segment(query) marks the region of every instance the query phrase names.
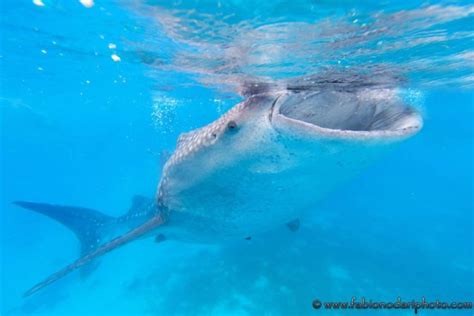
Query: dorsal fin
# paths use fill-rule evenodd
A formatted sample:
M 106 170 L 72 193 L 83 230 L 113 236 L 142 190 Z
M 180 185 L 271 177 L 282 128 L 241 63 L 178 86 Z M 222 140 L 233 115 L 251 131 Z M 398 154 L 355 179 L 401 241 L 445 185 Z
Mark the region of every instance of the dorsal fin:
M 134 195 L 132 198 L 132 202 L 130 211 L 134 209 L 140 208 L 148 204 L 149 203 L 151 199 L 142 195 Z
M 130 208 L 125 216 L 125 217 L 129 217 L 137 214 L 141 214 L 148 213 L 150 210 L 150 205 L 154 205 L 153 203 L 153 199 L 140 195 L 134 195 L 132 199 L 132 203 Z

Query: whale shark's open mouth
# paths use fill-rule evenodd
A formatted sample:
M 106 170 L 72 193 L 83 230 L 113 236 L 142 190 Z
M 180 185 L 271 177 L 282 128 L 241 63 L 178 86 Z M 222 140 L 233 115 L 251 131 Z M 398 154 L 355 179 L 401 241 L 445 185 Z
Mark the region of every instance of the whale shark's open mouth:
M 318 91 L 310 91 L 290 94 L 280 97 L 274 106 L 273 113 L 278 127 L 283 127 L 330 136 L 357 138 L 372 138 L 396 136 L 407 136 L 418 131 L 422 125 L 422 119 L 417 111 L 401 102 L 393 90 L 385 89 L 377 89 L 373 90 L 366 89 L 352 92 L 332 90 Z

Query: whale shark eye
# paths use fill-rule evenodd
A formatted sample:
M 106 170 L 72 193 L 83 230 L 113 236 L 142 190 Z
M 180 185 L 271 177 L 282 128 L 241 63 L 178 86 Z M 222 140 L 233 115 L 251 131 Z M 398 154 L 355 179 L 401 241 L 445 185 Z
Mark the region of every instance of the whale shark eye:
M 230 130 L 236 130 L 237 128 L 237 123 L 234 121 L 232 120 L 227 123 L 227 128 Z

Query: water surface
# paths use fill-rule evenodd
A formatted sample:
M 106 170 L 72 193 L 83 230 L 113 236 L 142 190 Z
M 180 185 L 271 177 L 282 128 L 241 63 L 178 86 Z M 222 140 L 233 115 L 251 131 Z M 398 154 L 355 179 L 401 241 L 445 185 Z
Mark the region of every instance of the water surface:
M 353 295 L 377 300 L 420 299 L 466 301 L 474 298 L 473 221 L 473 160 L 474 6 L 468 1 L 385 1 L 381 3 L 337 1 L 159 1 L 3 1 L 1 5 L 0 99 L 1 115 L 1 315 L 281 315 L 344 314 L 333 311 L 313 311 L 311 300 L 349 300 Z M 114 216 L 126 212 L 135 193 L 153 197 L 160 175 L 163 157 L 174 148 L 177 135 L 212 121 L 242 99 L 241 93 L 246 82 L 275 85 L 309 75 L 331 82 L 362 77 L 397 86 L 399 94 L 423 113 L 424 129 L 349 183 L 339 188 L 309 211 L 297 234 L 279 226 L 270 232 L 226 245 L 206 246 L 168 241 L 157 245 L 152 239 L 140 240 L 102 258 L 96 270 L 85 279 L 77 272 L 30 298 L 22 299 L 23 291 L 77 257 L 79 245 L 72 233 L 52 220 L 15 207 L 11 201 L 26 200 L 90 207 Z M 468 315 L 473 311 L 442 311 L 450 315 Z M 398 314 L 412 315 L 411 309 Z

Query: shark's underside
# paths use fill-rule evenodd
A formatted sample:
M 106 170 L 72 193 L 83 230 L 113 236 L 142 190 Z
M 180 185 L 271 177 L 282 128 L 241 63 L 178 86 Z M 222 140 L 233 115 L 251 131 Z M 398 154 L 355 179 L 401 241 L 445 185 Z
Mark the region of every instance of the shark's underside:
M 83 243 L 82 257 L 29 290 L 25 295 L 30 295 L 98 257 L 124 244 L 143 236 L 165 236 L 172 239 L 202 242 L 215 242 L 235 238 L 244 238 L 288 222 L 290 227 L 296 227 L 295 219 L 332 189 L 356 174 L 394 144 L 415 134 L 422 128 L 422 116 L 398 97 L 396 88 L 373 83 L 366 79 L 358 82 L 308 80 L 294 84 L 270 86 L 251 84 L 246 90 L 247 98 L 208 126 L 180 135 L 176 149 L 164 166 L 156 197 L 152 200 L 140 199 L 136 200 L 132 211 L 120 218 L 112 218 L 92 210 L 26 202 L 15 203 L 54 218 L 71 228 L 80 239 L 90 238 Z M 90 233 L 86 238 L 82 232 L 85 226 Z M 116 237 L 100 245 L 109 236 Z

